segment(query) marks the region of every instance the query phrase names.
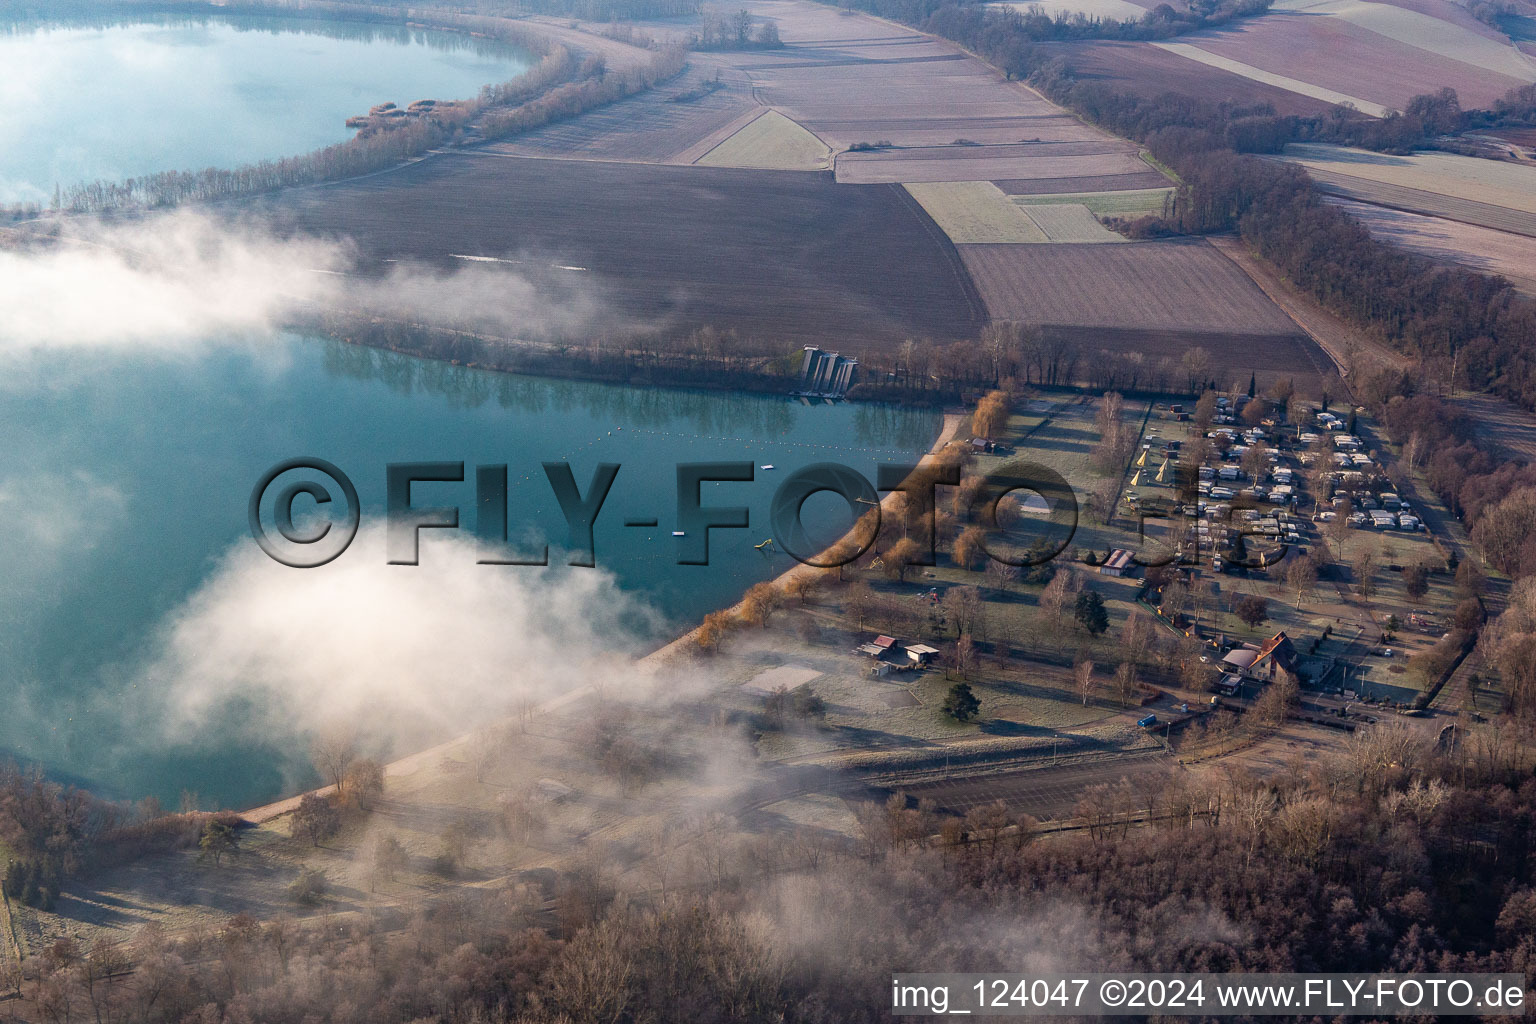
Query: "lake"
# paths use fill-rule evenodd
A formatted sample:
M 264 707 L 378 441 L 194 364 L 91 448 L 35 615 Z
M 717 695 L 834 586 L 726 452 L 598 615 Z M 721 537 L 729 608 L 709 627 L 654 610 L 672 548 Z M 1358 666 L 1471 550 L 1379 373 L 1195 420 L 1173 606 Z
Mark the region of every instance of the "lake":
M 56 185 L 125 178 L 159 171 L 230 167 L 270 158 L 298 155 L 351 137 L 344 120 L 384 101 L 405 105 L 419 99 L 464 99 L 476 96 L 483 85 L 510 80 L 528 67 L 528 56 L 511 48 L 448 32 L 253 16 L 170 18 L 95 26 L 68 22 L 0 28 L 0 204 L 50 201 Z
M 51 774 L 121 800 L 153 795 L 174 806 L 183 789 L 197 792 L 201 806 L 250 806 L 312 782 L 304 734 L 318 723 L 388 711 L 400 725 L 377 755 L 395 755 L 509 710 L 514 696 L 583 684 L 593 649 L 620 659 L 662 642 L 792 563 L 763 542 L 774 482 L 812 461 L 842 461 L 873 479 L 879 462 L 910 461 L 932 443 L 938 415 L 737 394 L 635 389 L 495 374 L 270 331 L 138 346 L 124 318 L 181 312 L 106 303 L 101 278 L 89 274 L 67 287 L 104 313 L 112 337 L 61 337 L 59 325 L 0 308 L 0 640 L 0 756 L 42 763 Z M 55 184 L 298 154 L 347 138 L 344 120 L 380 102 L 469 97 L 525 67 L 525 55 L 453 34 L 241 16 L 93 24 L 70 22 L 0 34 L 0 201 L 48 200 Z M 248 495 L 269 466 L 297 456 L 319 456 L 355 480 L 365 528 L 353 548 L 322 569 L 288 569 L 260 553 L 247 524 Z M 425 532 L 419 566 L 386 566 L 381 538 L 387 464 L 432 461 L 466 462 L 466 482 L 417 484 L 413 501 L 460 507 L 462 530 Z M 676 463 L 743 459 L 758 467 L 754 483 L 704 484 L 705 504 L 750 506 L 751 529 L 713 531 L 708 566 L 678 565 Z M 595 529 L 596 568 L 565 565 L 568 533 L 542 464 L 567 461 L 583 494 L 600 462 L 621 465 Z M 476 466 L 506 464 L 508 534 L 520 550 L 551 545 L 550 568 L 477 564 L 468 538 L 477 527 Z M 827 539 L 851 520 L 840 500 L 822 494 L 807 503 L 807 520 Z M 322 508 L 301 496 L 294 526 L 309 530 Z
M 294 729 L 259 740 L 213 722 L 165 736 L 154 725 L 166 700 L 151 664 L 162 656 L 168 631 L 192 619 L 195 643 L 233 659 L 262 659 L 226 634 L 204 635 L 207 605 L 248 620 L 271 606 L 228 596 L 231 557 L 257 563 L 276 602 L 305 600 L 319 574 L 367 571 L 429 609 L 452 588 L 489 588 L 484 602 L 517 601 L 522 591 L 493 589 L 533 579 L 536 568 L 473 565 L 436 530 L 422 533 L 419 567 L 384 566 L 381 553 L 360 543 L 320 570 L 284 568 L 261 557 L 247 526 L 247 499 L 265 469 L 294 456 L 318 456 L 335 464 L 357 485 L 365 528 L 383 521 L 385 466 L 396 461 L 464 461 L 466 482 L 416 484 L 412 502 L 461 507 L 461 536 L 475 530 L 475 466 L 508 465 L 508 530 L 523 551 L 551 542 L 550 594 L 605 578 L 654 614 L 623 623 L 628 650 L 660 642 L 792 564 L 787 555 L 754 547 L 771 534 L 768 506 L 777 483 L 801 465 L 835 460 L 874 478 L 878 463 L 913 460 L 938 433 L 937 414 L 858 404 L 806 404 L 786 398 L 623 387 L 496 374 L 333 342 L 285 336 L 270 344 L 238 343 L 173 354 L 59 350 L 9 365 L 0 393 L 0 512 L 8 524 L 0 543 L 8 583 L 0 590 L 0 674 L 7 682 L 10 712 L 0 722 L 0 751 L 44 762 L 54 773 L 122 798 L 154 793 L 173 803 L 183 787 L 198 791 L 204 804 L 250 805 L 304 780 L 304 743 Z M 704 484 L 704 505 L 748 505 L 751 528 L 711 531 L 709 566 L 677 565 L 675 463 L 743 459 L 758 467 L 755 482 Z M 584 494 L 599 462 L 621 465 L 595 529 L 596 570 L 561 564 L 568 531 L 540 463 L 567 460 Z M 824 494 L 806 503 L 807 520 L 829 539 L 851 520 L 842 500 Z M 340 663 L 372 655 L 349 633 L 325 653 Z M 476 674 L 477 666 L 445 650 L 442 671 L 451 677 Z M 240 667 L 196 664 L 180 674 L 239 677 Z M 656 527 L 626 527 L 625 519 L 654 517 Z M 387 665 L 376 685 L 389 686 Z

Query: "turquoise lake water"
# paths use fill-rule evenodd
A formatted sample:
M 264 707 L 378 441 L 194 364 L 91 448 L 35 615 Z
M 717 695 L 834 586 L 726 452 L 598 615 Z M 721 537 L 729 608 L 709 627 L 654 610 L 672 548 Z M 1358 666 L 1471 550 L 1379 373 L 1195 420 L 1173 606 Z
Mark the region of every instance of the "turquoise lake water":
M 415 503 L 458 505 L 463 535 L 475 529 L 475 465 L 508 464 L 510 533 L 555 544 L 555 580 L 595 571 L 557 564 L 568 531 L 539 463 L 568 460 L 583 492 L 601 461 L 622 466 L 594 531 L 599 569 L 656 615 L 635 625 L 635 643 L 657 642 L 792 565 L 787 555 L 753 549 L 769 534 L 769 501 L 779 481 L 800 466 L 831 460 L 874 478 L 880 462 L 910 460 L 929 446 L 939 427 L 936 414 L 857 404 L 806 404 L 786 398 L 621 387 L 495 374 L 325 341 L 289 337 L 257 350 L 241 346 L 170 355 L 64 351 L 11 368 L 0 392 L 0 509 L 9 524 L 0 541 L 7 581 L 0 589 L 0 670 L 11 698 L 0 724 L 0 753 L 41 760 L 55 773 L 125 799 L 154 793 L 172 802 L 184 787 L 196 790 L 206 804 L 245 805 L 279 795 L 305 760 L 302 738 L 278 734 L 269 745 L 233 739 L 211 723 L 167 737 L 137 732 L 131 723 L 153 719 L 163 698 L 144 671 L 165 632 L 230 555 L 255 552 L 247 523 L 247 500 L 261 473 L 286 458 L 313 454 L 336 464 L 357 484 L 365 527 L 383 521 L 386 463 L 412 461 L 464 461 L 466 483 L 417 485 Z M 709 566 L 677 565 L 675 464 L 742 459 L 760 468 L 753 483 L 705 484 L 704 504 L 749 506 L 751 529 L 712 531 Z M 851 520 L 841 500 L 825 494 L 807 503 L 807 521 L 830 539 Z M 423 567 L 459 557 L 428 534 L 421 545 Z M 465 578 L 531 572 L 520 567 L 482 566 Z M 276 586 L 298 585 L 306 569 L 282 569 Z M 626 518 L 656 517 L 655 528 L 626 527 Z M 353 547 L 335 565 L 375 555 Z

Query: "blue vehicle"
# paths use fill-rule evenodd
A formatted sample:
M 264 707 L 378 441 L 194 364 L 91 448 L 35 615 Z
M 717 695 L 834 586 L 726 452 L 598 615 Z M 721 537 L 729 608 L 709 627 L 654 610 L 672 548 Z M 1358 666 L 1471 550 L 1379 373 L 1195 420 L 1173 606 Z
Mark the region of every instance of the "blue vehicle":
M 1156 714 L 1150 714 L 1136 722 L 1139 727 L 1146 728 L 1156 725 L 1158 721 Z

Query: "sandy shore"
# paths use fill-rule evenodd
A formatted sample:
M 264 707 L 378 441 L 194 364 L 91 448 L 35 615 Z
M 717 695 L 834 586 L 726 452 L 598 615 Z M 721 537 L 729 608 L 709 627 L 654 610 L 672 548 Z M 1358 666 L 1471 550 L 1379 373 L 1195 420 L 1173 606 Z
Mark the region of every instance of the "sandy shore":
M 385 777 L 410 775 L 424 768 L 438 763 L 464 742 L 465 737 L 460 736 L 390 762 L 385 767 Z M 693 640 L 699 630 L 697 626 L 670 642 L 638 659 L 635 664 L 644 670 L 657 671 L 676 658 L 689 656 Z M 267 822 L 295 810 L 306 792 L 247 810 L 241 816 L 246 820 L 258 824 Z M 937 437 L 918 465 L 925 465 L 952 441 L 966 419 L 963 413 L 945 412 Z M 533 714 L 542 714 L 558 710 L 589 695 L 592 691 L 591 686 L 583 686 L 540 704 Z M 796 575 L 823 571 L 815 567 L 797 563 L 772 581 L 781 587 Z M 333 785 L 309 791 L 318 795 L 329 795 L 335 790 Z M 740 601 L 726 610 L 737 613 L 742 606 Z M 885 496 L 883 503 L 893 500 L 894 492 Z

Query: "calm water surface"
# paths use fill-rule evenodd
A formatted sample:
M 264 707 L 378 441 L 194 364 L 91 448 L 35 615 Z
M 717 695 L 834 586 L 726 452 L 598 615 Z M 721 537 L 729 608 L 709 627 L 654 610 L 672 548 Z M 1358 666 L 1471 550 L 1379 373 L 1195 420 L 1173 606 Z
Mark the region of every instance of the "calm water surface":
M 474 465 L 507 463 L 510 480 L 509 520 L 516 532 L 564 545 L 568 533 L 539 463 L 567 459 L 583 492 L 600 461 L 622 465 L 595 529 L 599 568 L 659 614 L 646 639 L 656 640 L 790 566 L 787 556 L 753 549 L 767 535 L 769 501 L 778 482 L 800 465 L 839 461 L 874 479 L 877 464 L 925 452 L 939 428 L 936 414 L 861 405 L 808 405 L 784 398 L 617 387 L 496 374 L 328 342 L 288 337 L 271 349 L 221 348 L 180 356 L 57 352 L 10 373 L 0 388 L 0 511 L 9 523 L 0 548 L 7 570 L 0 592 L 0 677 L 6 680 L 11 713 L 0 720 L 0 751 L 44 760 L 52 770 L 123 798 L 154 792 L 169 801 L 190 785 L 208 802 L 239 806 L 277 795 L 304 748 L 296 737 L 275 737 L 269 746 L 219 742 L 213 733 L 140 742 L 122 723 L 151 714 L 161 696 L 137 685 L 156 638 L 232 551 L 253 548 L 245 516 L 248 496 L 264 469 L 292 456 L 317 455 L 338 464 L 358 485 L 365 522 L 381 522 L 387 462 L 438 460 L 467 462 L 466 483 L 417 485 L 416 504 L 457 504 L 465 533 L 474 529 Z M 676 462 L 743 459 L 761 467 L 754 483 L 706 485 L 705 504 L 750 506 L 752 528 L 712 532 L 709 567 L 676 564 Z M 824 495 L 807 503 L 807 517 L 829 538 L 850 522 L 842 501 Z M 423 564 L 447 556 L 430 535 L 421 545 Z M 625 527 L 625 518 L 652 516 L 656 528 Z M 516 567 L 482 567 L 474 572 L 524 572 Z M 555 573 L 589 573 L 594 570 L 557 566 Z M 355 548 L 337 560 L 366 557 Z
M 418 99 L 473 98 L 483 85 L 509 80 L 528 67 L 526 54 L 452 33 L 292 19 L 237 16 L 89 26 L 70 24 L 0 28 L 0 203 L 49 201 L 56 185 L 126 178 L 159 171 L 226 167 L 308 152 L 349 138 L 345 120 L 387 100 L 404 106 Z

